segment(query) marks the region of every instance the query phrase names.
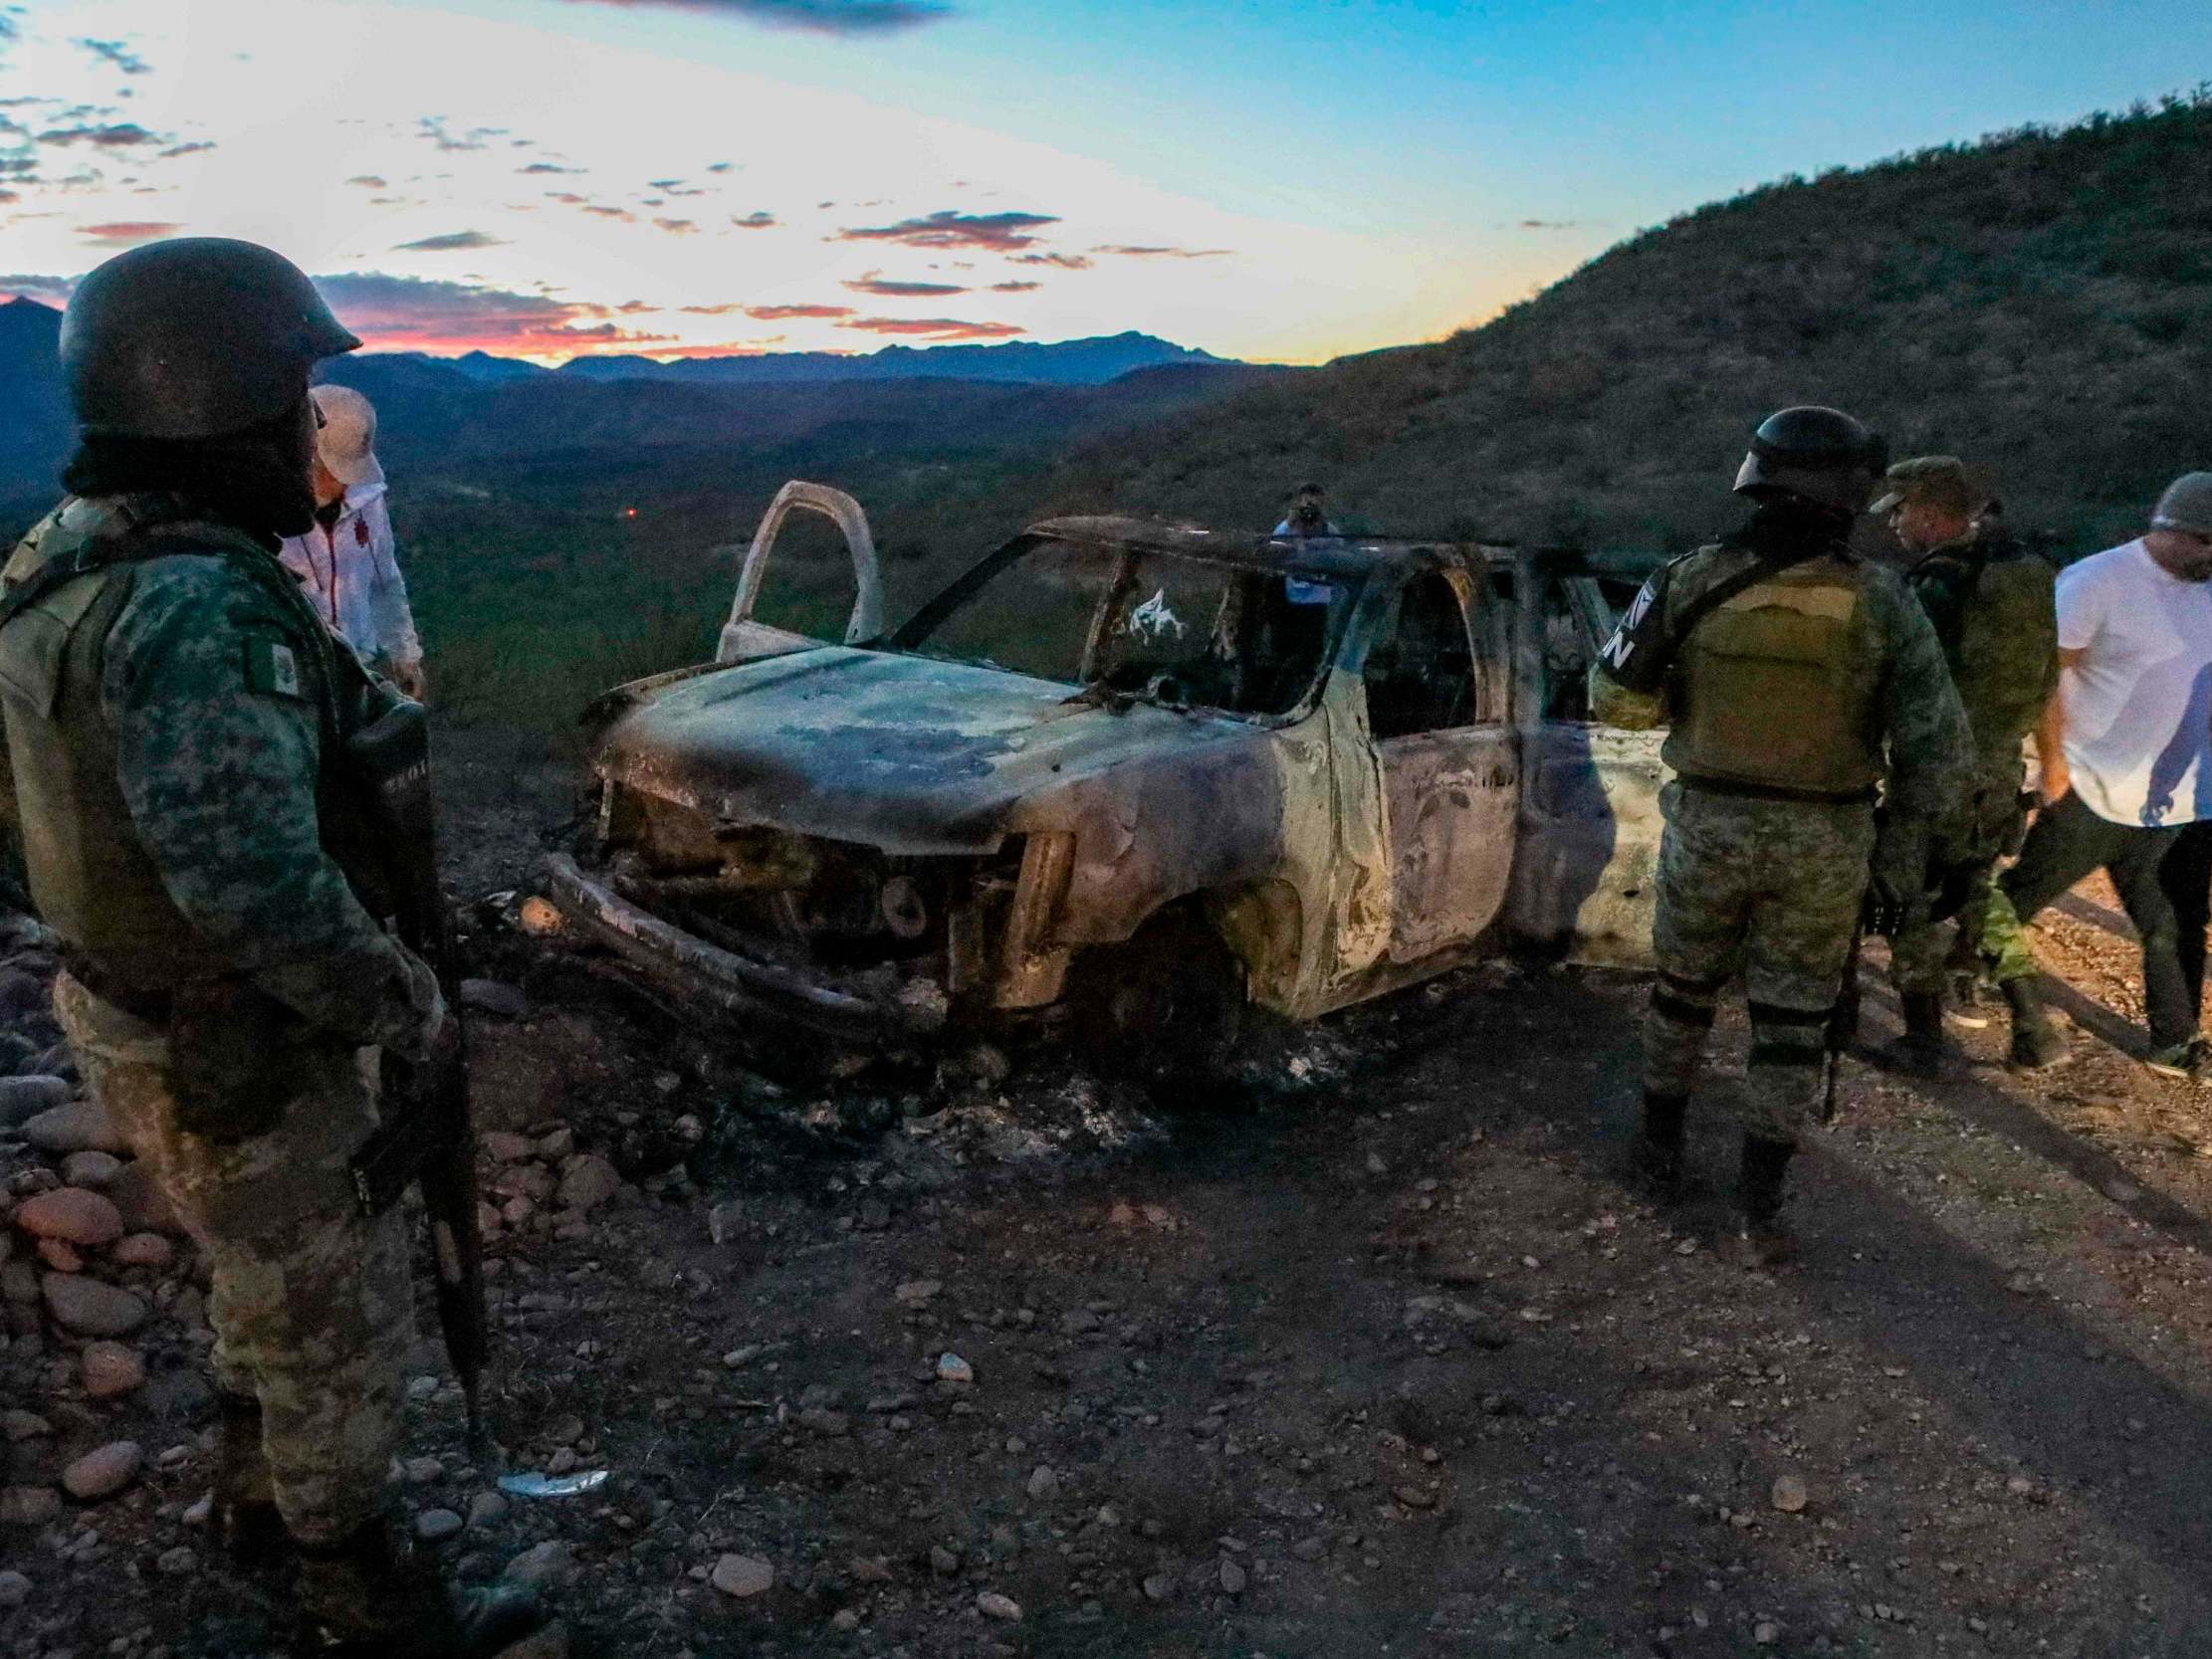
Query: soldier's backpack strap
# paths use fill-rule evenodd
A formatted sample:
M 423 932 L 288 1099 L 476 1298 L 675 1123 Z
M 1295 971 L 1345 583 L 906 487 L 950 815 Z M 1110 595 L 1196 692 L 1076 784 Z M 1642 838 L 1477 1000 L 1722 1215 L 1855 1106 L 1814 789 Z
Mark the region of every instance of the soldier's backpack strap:
M 1763 547 L 1745 531 L 1722 540 L 1721 547 L 1755 551 L 1756 557 L 1670 613 L 1653 614 L 1652 599 L 1664 572 L 1652 578 L 1600 656 L 1605 672 L 1633 693 L 1657 694 L 1667 681 L 1679 653 L 1699 624 L 1737 595 L 1795 565 L 1845 550 L 1840 543 L 1825 545 L 1797 541 L 1785 546 Z
M 1841 544 L 1821 545 L 1799 541 L 1789 546 L 1761 548 L 1751 562 L 1725 577 L 1684 604 L 1671 619 L 1670 638 L 1673 649 L 1679 651 L 1699 624 L 1736 596 L 1794 566 L 1837 552 Z M 1724 544 L 1743 546 L 1753 545 L 1743 539 Z

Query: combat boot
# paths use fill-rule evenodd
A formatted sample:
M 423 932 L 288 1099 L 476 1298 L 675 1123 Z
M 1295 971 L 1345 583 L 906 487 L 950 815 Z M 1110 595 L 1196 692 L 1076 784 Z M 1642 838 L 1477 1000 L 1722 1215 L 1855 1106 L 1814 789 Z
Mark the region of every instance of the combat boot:
M 261 1403 L 253 1395 L 224 1392 L 218 1397 L 218 1443 L 211 1518 L 215 1535 L 234 1565 L 249 1569 L 267 1568 L 285 1561 L 292 1544 L 278 1512 L 263 1443 Z
M 1943 1007 L 1940 995 L 1932 992 L 1904 992 L 1900 998 L 1905 1025 L 1903 1035 L 1881 1046 L 1876 1057 L 1884 1067 L 1928 1080 L 1940 1079 L 1947 1071 L 1952 1052 L 1943 1032 Z
M 511 1584 L 473 1591 L 450 1587 L 429 1561 L 396 1544 L 385 1523 L 369 1522 L 336 1546 L 301 1550 L 301 1624 L 294 1651 L 304 1659 L 490 1659 L 544 1627 L 547 1616 L 535 1592 Z
M 2016 1067 L 2038 1071 L 2058 1064 L 2069 1058 L 2070 1046 L 2064 1035 L 2053 1025 L 2044 1009 L 2037 980 L 2031 975 L 2002 981 L 2002 989 L 2012 1013 L 2011 1061 Z
M 1989 1026 L 1990 1017 L 1982 1005 L 1983 981 L 1979 966 L 1957 966 L 1949 972 L 1946 1015 L 1951 1021 L 1966 1029 L 1979 1030 Z
M 1795 1259 L 1797 1248 L 1795 1236 L 1779 1219 L 1784 1204 L 1786 1171 L 1796 1149 L 1794 1142 L 1746 1135 L 1743 1141 L 1739 1190 L 1741 1217 L 1738 1237 L 1739 1257 L 1746 1267 L 1774 1267 Z
M 1681 1183 L 1687 1096 L 1645 1092 L 1643 1128 L 1635 1152 L 1637 1172 L 1663 1197 L 1675 1196 Z

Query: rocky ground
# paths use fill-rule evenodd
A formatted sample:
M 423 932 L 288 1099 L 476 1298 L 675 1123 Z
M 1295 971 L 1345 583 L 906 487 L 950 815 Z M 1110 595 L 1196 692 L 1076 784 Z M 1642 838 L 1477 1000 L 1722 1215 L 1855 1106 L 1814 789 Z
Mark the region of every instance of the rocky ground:
M 412 1526 L 465 1578 L 513 1572 L 548 1585 L 584 1655 L 1139 1656 L 1933 1654 L 2199 1655 L 2212 1650 L 2212 1420 L 2203 1397 L 2212 1321 L 2212 1092 L 2152 1079 L 2118 1052 L 2139 1016 L 2131 953 L 2091 892 L 2043 933 L 2042 949 L 2073 985 L 2081 1058 L 2035 1081 L 1996 1065 L 2002 1022 L 1958 1032 L 1976 1064 L 1941 1086 L 1848 1066 L 1842 1118 L 1802 1161 L 1802 1264 L 1752 1275 L 1721 1259 L 1724 1074 L 1697 1148 L 1707 1190 L 1659 1213 L 1624 1179 L 1640 988 L 1624 976 L 1483 968 L 1285 1039 L 1245 1098 L 1154 1102 L 1050 1057 L 973 1050 L 934 1068 L 785 1089 L 617 985 L 557 935 L 533 934 L 522 889 L 467 907 L 498 1364 L 492 1458 L 469 1457 L 457 1391 L 427 1341 L 409 1391 L 415 1436 L 399 1478 Z M 138 1168 L 79 1091 L 43 999 L 53 960 L 33 928 L 0 936 L 0 1653 L 21 1659 L 264 1654 L 284 1593 L 217 1560 L 203 1529 L 211 1445 L 202 1271 Z M 566 1479 L 564 1496 L 502 1491 L 501 1475 Z M 499 878 L 490 859 L 463 866 L 477 895 Z

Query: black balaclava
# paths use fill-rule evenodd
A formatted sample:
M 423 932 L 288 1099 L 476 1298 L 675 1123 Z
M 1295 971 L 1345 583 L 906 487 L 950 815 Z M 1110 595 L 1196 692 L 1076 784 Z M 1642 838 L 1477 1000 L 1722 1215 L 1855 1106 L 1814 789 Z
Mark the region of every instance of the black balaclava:
M 174 494 L 208 517 L 254 533 L 278 538 L 305 533 L 314 524 L 316 504 L 312 482 L 315 424 L 303 398 L 303 404 L 245 430 L 217 438 L 175 440 L 86 435 L 60 479 L 69 494 L 86 497 L 146 493 Z

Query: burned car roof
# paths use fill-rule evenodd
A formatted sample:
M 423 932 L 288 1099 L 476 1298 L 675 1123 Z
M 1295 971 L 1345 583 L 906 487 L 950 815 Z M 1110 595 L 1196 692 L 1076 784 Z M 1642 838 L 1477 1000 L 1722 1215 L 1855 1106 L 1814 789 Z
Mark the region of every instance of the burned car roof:
M 1198 559 L 1255 570 L 1294 570 L 1300 573 L 1341 579 L 1362 577 L 1383 566 L 1418 557 L 1462 552 L 1485 557 L 1509 557 L 1509 549 L 1462 545 L 1447 541 L 1355 536 L 1301 538 L 1226 533 L 1188 523 L 1115 516 L 1073 516 L 1029 524 L 1019 539 L 1050 539 Z

